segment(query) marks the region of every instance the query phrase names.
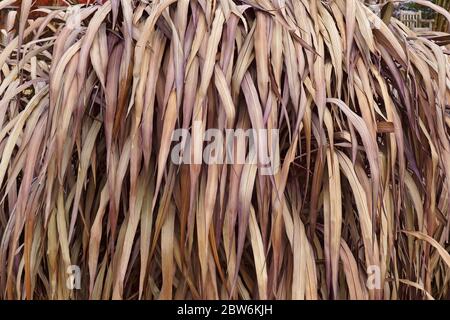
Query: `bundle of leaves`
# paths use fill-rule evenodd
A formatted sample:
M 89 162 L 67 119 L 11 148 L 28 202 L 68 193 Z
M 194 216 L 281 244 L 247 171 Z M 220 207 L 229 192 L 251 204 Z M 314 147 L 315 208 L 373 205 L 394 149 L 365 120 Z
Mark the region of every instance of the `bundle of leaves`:
M 0 57 L 0 297 L 11 299 L 356 299 L 412 299 L 449 298 L 450 153 L 449 130 L 450 65 L 445 46 L 449 36 L 418 36 L 384 11 L 379 18 L 360 1 L 254 0 L 113 0 L 59 10 L 33 9 L 31 0 L 25 0 L 18 11 L 7 11 Z M 191 135 L 191 144 L 184 144 L 181 152 L 202 160 L 204 131 L 211 129 L 278 130 L 277 145 L 257 143 L 258 162 L 232 163 L 180 163 L 172 161 L 173 131 L 185 128 Z M 272 176 L 265 173 L 260 153 L 276 160 Z M 237 151 L 246 154 L 251 145 L 236 143 Z M 448 15 L 429 1 L 416 0 L 420 3 Z M 79 290 L 68 284 L 79 276 Z M 0 11 L 15 1 L 0 1 Z M 37 18 L 27 19 L 32 10 L 40 11 Z

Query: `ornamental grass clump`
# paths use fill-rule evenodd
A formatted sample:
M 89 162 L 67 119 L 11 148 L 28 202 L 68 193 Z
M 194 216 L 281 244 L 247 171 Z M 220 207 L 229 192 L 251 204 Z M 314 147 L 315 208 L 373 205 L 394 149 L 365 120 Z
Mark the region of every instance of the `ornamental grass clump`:
M 0 4 L 3 15 L 0 52 L 0 298 L 13 299 L 450 299 L 450 228 L 450 62 L 448 55 L 449 34 L 416 34 L 392 17 L 392 3 L 382 7 L 380 18 L 358 0 L 272 0 L 112 0 L 54 10 L 32 7 L 32 0 L 23 0 L 17 11 L 6 9 L 16 1 L 4 0 Z M 257 161 L 203 162 L 207 142 L 203 134 L 210 129 L 267 132 L 263 140 L 231 143 L 239 154 L 254 153 Z M 174 131 L 183 129 L 190 134 L 189 142 L 178 144 L 180 153 L 197 160 L 189 163 L 173 161 Z M 450 13 L 427 1 L 415 1 L 428 6 L 450 19 Z M 261 160 L 267 154 L 273 170 L 268 173 Z M 276 131 L 276 144 L 267 143 Z

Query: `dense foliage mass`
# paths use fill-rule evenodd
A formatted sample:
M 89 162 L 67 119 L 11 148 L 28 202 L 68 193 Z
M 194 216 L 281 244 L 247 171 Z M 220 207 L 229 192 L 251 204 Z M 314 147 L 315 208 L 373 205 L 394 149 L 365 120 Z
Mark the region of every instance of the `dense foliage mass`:
M 19 12 L 4 10 L 15 1 L 3 0 L 0 5 L 5 17 L 0 54 L 0 297 L 11 299 L 184 299 L 450 299 L 449 285 L 450 181 L 450 67 L 446 34 L 417 35 L 393 18 L 388 6 L 377 16 L 358 0 L 311 1 L 303 0 L 115 0 L 58 10 L 38 9 L 39 14 L 30 16 L 32 0 L 23 1 Z M 279 129 L 279 148 L 260 143 L 257 150 L 279 161 L 275 175 L 262 174 L 260 163 L 230 164 L 181 164 L 171 161 L 173 131 L 182 127 L 190 132 L 193 147 L 185 150 L 195 157 L 202 153 L 202 134 L 208 129 Z M 70 282 L 80 275 L 80 289 L 71 290 Z M 417 0 L 437 11 L 431 2 Z M 238 144 L 244 154 L 249 145 Z

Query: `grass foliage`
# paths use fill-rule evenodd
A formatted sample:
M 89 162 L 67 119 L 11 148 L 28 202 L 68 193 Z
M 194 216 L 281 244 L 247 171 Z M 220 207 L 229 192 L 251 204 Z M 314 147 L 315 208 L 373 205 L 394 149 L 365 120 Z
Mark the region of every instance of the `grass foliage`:
M 440 299 L 450 298 L 449 242 L 450 224 L 450 66 L 447 48 L 448 34 L 417 35 L 392 17 L 388 7 L 378 18 L 359 0 L 308 1 L 304 0 L 116 0 L 54 11 L 32 8 L 32 0 L 23 0 L 19 12 L 4 10 L 13 0 L 2 0 L 0 7 L 5 16 L 0 53 L 0 298 L 11 299 Z M 174 164 L 170 159 L 172 131 L 181 127 L 190 130 L 193 148 L 184 150 L 195 156 L 202 152 L 202 133 L 208 129 L 280 129 L 279 148 L 258 144 L 259 151 L 279 159 L 280 169 L 274 176 L 262 175 L 259 164 Z M 68 267 L 75 265 L 80 267 L 81 290 L 67 289 Z

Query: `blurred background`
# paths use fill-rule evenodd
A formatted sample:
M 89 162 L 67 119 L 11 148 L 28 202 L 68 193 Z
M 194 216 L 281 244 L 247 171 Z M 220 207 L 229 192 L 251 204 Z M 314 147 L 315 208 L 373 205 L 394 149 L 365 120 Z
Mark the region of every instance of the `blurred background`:
M 436 13 L 432 10 L 430 8 L 412 3 L 397 3 L 394 5 L 395 9 L 394 16 L 400 19 L 408 27 L 417 31 L 425 31 L 430 30 L 448 32 L 449 28 L 447 20 L 441 15 Z M 395 3 L 394 1 L 382 0 L 365 0 L 364 2 L 375 9 L 380 9 L 389 2 Z M 450 10 L 450 0 L 429 0 L 432 2 L 444 8 L 448 11 Z

